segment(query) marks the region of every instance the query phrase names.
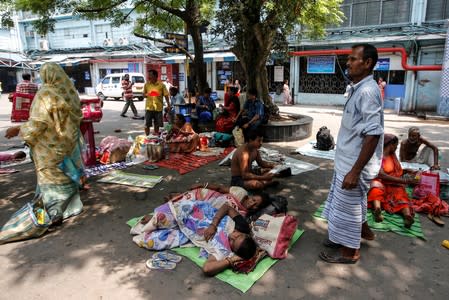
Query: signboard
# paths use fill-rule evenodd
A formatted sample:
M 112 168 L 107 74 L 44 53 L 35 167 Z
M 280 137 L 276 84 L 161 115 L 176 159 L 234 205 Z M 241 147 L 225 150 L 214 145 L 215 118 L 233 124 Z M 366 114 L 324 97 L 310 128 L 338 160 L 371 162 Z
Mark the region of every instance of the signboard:
M 184 73 L 179 73 L 179 81 L 185 81 L 185 77 Z
M 173 40 L 178 46 L 188 50 L 188 42 L 187 35 L 183 34 L 171 33 L 165 33 L 164 38 L 168 40 Z M 167 53 L 178 53 L 182 52 L 178 48 L 168 46 L 170 47 L 163 47 L 163 51 Z
M 314 74 L 334 74 L 335 72 L 335 56 L 309 56 L 311 57 L 307 57 L 307 73 Z
M 390 67 L 390 58 L 379 58 L 375 67 L 374 66 L 374 70 L 381 71 L 389 71 Z
M 274 82 L 283 82 L 284 78 L 284 66 L 274 66 Z

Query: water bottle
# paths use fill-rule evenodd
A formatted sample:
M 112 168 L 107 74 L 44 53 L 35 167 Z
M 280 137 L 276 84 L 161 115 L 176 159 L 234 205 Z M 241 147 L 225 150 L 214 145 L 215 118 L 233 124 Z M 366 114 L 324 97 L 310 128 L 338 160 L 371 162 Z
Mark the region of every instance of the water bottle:
M 169 149 L 169 146 L 167 142 L 165 142 L 164 145 L 164 157 L 167 161 L 169 158 L 169 151 L 170 153 Z

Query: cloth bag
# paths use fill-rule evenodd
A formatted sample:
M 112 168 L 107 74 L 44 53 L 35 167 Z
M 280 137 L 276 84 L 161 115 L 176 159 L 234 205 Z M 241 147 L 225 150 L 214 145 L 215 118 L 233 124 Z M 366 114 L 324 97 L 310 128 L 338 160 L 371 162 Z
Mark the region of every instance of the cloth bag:
M 2 227 L 0 231 L 0 245 L 9 242 L 23 240 L 36 237 L 43 235 L 51 224 L 50 218 L 45 210 L 41 198 L 36 201 L 26 203 L 23 207 L 13 214 L 7 222 Z
M 266 251 L 271 258 L 282 259 L 287 257 L 289 244 L 291 239 L 297 228 L 297 219 L 294 217 L 289 215 L 277 216 L 273 216 L 266 214 L 264 214 L 253 223 L 253 237 L 257 245 L 262 249 Z
M 413 193 L 413 197 L 418 198 L 424 197 L 430 194 L 435 195 L 433 196 L 439 197 L 440 189 L 440 182 L 439 173 L 435 172 L 435 173 L 427 171 L 421 173 L 420 183 L 415 187 Z
M 236 147 L 238 147 L 244 144 L 244 138 L 243 131 L 240 127 L 236 126 L 233 130 L 232 133 L 234 137 L 234 142 Z

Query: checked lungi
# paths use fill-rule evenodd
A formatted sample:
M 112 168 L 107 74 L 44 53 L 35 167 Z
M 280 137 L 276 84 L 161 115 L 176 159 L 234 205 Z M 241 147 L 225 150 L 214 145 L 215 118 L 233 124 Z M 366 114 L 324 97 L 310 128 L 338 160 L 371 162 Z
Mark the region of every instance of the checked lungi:
M 362 223 L 366 222 L 367 204 L 367 194 L 369 187 L 369 181 L 360 178 L 358 186 L 351 190 L 343 189 L 342 185 L 345 175 L 334 173 L 329 193 L 322 216 L 328 220 L 328 232 L 329 238 L 332 242 L 337 243 L 349 248 L 356 249 L 360 249 L 361 233 Z

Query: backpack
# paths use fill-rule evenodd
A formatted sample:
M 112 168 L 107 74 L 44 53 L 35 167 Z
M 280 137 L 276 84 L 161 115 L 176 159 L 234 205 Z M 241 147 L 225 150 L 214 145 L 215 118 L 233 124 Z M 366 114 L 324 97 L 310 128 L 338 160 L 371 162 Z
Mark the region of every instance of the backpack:
M 322 126 L 319 130 L 316 135 L 316 144 L 314 148 L 319 150 L 328 151 L 334 149 L 335 145 L 334 139 L 330 132 L 330 131 L 326 126 Z
M 264 214 L 273 215 L 283 214 L 284 215 L 286 214 L 288 210 L 287 205 L 288 207 L 288 201 L 286 197 L 279 195 L 273 195 L 275 196 L 270 196 L 270 204 L 266 207 L 262 209 L 247 217 L 247 220 L 250 222 L 257 220 L 258 218 Z

